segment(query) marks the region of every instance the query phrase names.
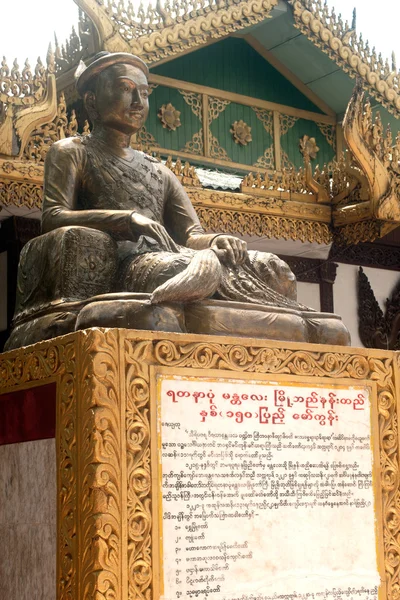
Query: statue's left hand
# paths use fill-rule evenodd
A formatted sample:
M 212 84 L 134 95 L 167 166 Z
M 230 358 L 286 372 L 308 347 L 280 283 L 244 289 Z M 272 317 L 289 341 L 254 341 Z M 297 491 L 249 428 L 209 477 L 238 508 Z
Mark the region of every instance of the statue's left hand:
M 245 262 L 248 256 L 247 249 L 247 243 L 242 240 L 233 236 L 227 235 L 221 235 L 216 237 L 213 241 L 211 245 L 212 248 L 217 248 L 221 250 L 225 250 L 226 259 L 228 263 L 233 264 L 241 264 Z

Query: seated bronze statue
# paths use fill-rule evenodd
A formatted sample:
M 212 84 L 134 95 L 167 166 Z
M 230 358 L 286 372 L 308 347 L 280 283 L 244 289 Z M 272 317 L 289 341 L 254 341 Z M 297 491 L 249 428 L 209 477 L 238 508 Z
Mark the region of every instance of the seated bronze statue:
M 245 335 L 276 339 L 325 343 L 349 344 L 349 334 L 337 315 L 318 313 L 296 302 L 296 279 L 286 264 L 273 254 L 248 251 L 245 242 L 231 235 L 205 233 L 183 187 L 171 171 L 158 160 L 131 148 L 131 137 L 144 125 L 148 112 L 148 68 L 140 58 L 129 54 L 101 52 L 87 67 L 82 63 L 78 69 L 76 83 L 93 126 L 92 134 L 64 139 L 53 144 L 46 158 L 42 223 L 42 235 L 25 245 L 20 259 L 14 328 L 8 343 L 8 349 L 87 327 L 122 327 L 180 332 Z

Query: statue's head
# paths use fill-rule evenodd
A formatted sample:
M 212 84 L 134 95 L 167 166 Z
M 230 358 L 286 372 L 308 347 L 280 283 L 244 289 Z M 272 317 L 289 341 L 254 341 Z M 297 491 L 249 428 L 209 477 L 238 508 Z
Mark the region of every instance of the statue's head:
M 149 88 L 148 83 L 148 69 L 144 62 L 138 57 L 127 53 L 117 53 L 101 52 L 95 56 L 92 62 L 87 67 L 82 62 L 76 73 L 76 84 L 79 94 L 83 97 L 85 106 L 90 119 L 94 125 L 101 124 L 128 134 L 134 134 L 141 128 L 146 120 L 149 108 L 148 103 Z

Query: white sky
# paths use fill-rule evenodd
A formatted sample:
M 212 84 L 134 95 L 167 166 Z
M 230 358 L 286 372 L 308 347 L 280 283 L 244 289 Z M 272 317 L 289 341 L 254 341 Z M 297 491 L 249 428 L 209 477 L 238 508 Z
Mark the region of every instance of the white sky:
M 45 59 L 49 42 L 53 42 L 55 31 L 61 44 L 70 34 L 72 25 L 77 22 L 78 9 L 73 0 L 3 0 L 2 4 L 0 26 L 0 56 L 6 55 L 9 63 L 16 57 L 22 63 L 28 56 L 32 66 L 38 55 Z M 368 39 L 371 46 L 376 45 L 377 52 L 381 52 L 384 58 L 390 58 L 392 50 L 396 51 L 398 66 L 400 68 L 400 36 L 399 32 L 400 16 L 400 0 L 328 0 L 329 5 L 335 7 L 337 13 L 342 13 L 343 18 L 351 22 L 353 5 L 357 7 L 357 31 L 363 33 L 364 40 Z M 138 4 L 139 0 L 133 0 L 134 5 Z

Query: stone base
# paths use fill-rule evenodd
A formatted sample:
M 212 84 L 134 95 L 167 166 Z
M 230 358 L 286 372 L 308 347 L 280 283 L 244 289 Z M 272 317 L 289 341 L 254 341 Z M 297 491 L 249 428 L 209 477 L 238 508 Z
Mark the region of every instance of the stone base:
M 63 304 L 63 313 L 58 306 L 53 312 L 25 321 L 15 327 L 6 345 L 7 350 L 31 344 L 71 332 L 92 327 L 117 328 L 157 331 L 250 337 L 275 340 L 342 345 L 350 345 L 350 336 L 340 317 L 330 313 L 307 312 L 255 304 L 214 300 L 207 300 L 191 304 L 150 304 L 150 294 L 140 294 L 123 293 L 119 294 L 107 294 L 91 298 L 87 301 Z

